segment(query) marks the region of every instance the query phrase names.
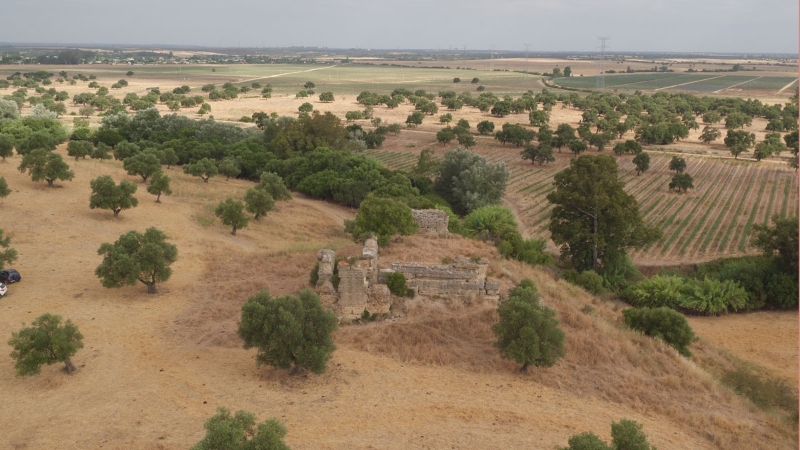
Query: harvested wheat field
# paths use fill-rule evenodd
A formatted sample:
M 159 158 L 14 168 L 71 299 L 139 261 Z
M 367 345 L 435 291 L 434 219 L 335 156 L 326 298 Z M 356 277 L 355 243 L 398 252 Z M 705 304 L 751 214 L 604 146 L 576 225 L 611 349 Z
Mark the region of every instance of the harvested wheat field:
M 661 448 L 722 449 L 797 448 L 796 427 L 760 410 L 719 383 L 701 367 L 707 361 L 725 361 L 712 335 L 691 347 L 697 359 L 684 359 L 669 347 L 622 327 L 618 305 L 595 298 L 543 271 L 498 258 L 493 247 L 471 240 L 408 237 L 381 250 L 382 261 L 413 260 L 436 263 L 444 256 L 466 255 L 492 257 L 491 272 L 503 278 L 505 290 L 524 277 L 533 278 L 548 305 L 556 309 L 566 335 L 566 356 L 553 367 L 520 374 L 515 364 L 500 359 L 492 346 L 491 326 L 496 319 L 493 305 L 406 304 L 407 316 L 389 321 L 341 327 L 334 337 L 338 347 L 322 376 L 296 376 L 254 364 L 255 351 L 244 351 L 235 333 L 240 308 L 246 298 L 264 288 L 279 296 L 305 288 L 318 248 L 333 248 L 343 255 L 360 250 L 342 231 L 342 219 L 353 217 L 353 211 L 297 196 L 233 235 L 213 217 L 213 206 L 228 196 L 241 197 L 250 183 L 217 177 L 206 183 L 169 169 L 174 194 L 156 203 L 136 178 L 125 175 L 119 162 L 67 159 L 76 177 L 51 189 L 18 172 L 19 155 L 0 163 L 0 172 L 14 192 L 1 203 L 0 224 L 20 254 L 15 266 L 24 276 L 0 302 L 0 329 L 5 337 L 47 311 L 74 321 L 84 336 L 85 347 L 72 358 L 79 371 L 68 377 L 58 365 L 44 367 L 40 375 L 16 379 L 9 347 L 0 356 L 0 383 L 4 408 L 0 412 L 0 448 L 33 448 L 185 449 L 204 436 L 203 423 L 220 406 L 251 411 L 261 420 L 276 417 L 290 430 L 286 440 L 293 449 L 384 448 L 554 448 L 578 432 L 591 431 L 608 440 L 611 422 L 626 418 L 641 422 L 651 442 Z M 151 225 L 163 230 L 179 250 L 172 278 L 158 286 L 159 294 L 147 295 L 144 285 L 105 290 L 93 273 L 101 259 L 96 252 L 102 242 L 112 242 L 129 230 L 143 231 Z M 138 182 L 139 206 L 113 219 L 110 211 L 88 209 L 89 180 L 103 174 Z M 771 346 L 786 348 L 787 362 L 797 361 L 796 341 L 789 332 L 771 336 Z M 770 322 L 747 322 L 746 332 L 768 334 Z M 724 325 L 733 329 L 741 325 L 732 320 Z

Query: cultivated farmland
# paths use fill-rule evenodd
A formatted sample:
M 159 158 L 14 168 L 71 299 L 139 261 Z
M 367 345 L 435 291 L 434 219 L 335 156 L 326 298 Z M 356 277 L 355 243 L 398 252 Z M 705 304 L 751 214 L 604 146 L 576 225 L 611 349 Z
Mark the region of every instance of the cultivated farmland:
M 771 215 L 798 216 L 797 179 L 794 171 L 781 164 L 754 164 L 697 156 L 684 156 L 687 162 L 687 172 L 693 176 L 696 188 L 685 194 L 669 192 L 668 185 L 673 173 L 668 170 L 669 159 L 674 155 L 651 151 L 650 171 L 638 176 L 629 156 L 617 158 L 621 177 L 626 184 L 626 191 L 634 195 L 646 222 L 660 228 L 664 233 L 664 241 L 632 254 L 635 261 L 644 264 L 669 264 L 693 261 L 702 261 L 757 252 L 747 244 L 753 224 L 767 224 Z M 548 236 L 549 213 L 551 206 L 545 196 L 553 190 L 553 176 L 568 165 L 569 153 L 556 154 L 557 162 L 544 166 L 533 165 L 520 159 L 518 150 L 513 148 L 494 148 L 490 151 L 477 150 L 491 161 L 504 161 L 512 171 L 507 192 L 507 200 L 531 236 Z M 416 151 L 401 151 L 373 150 L 367 153 L 390 167 L 408 170 L 416 161 Z

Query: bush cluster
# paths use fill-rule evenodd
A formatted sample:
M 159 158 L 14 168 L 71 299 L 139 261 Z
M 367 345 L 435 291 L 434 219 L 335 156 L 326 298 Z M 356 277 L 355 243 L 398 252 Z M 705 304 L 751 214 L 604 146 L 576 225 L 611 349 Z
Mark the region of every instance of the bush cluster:
M 622 294 L 624 300 L 637 307 L 659 308 L 664 307 L 675 309 L 697 314 L 716 315 L 746 309 L 748 296 L 744 288 L 734 281 L 728 280 L 723 281 L 711 278 L 695 279 L 686 278 L 675 275 L 657 275 L 649 279 L 644 280 L 626 289 Z
M 664 307 L 657 308 L 633 308 L 624 310 L 623 314 L 626 325 L 634 329 L 642 331 L 647 335 L 661 339 L 673 347 L 683 356 L 692 356 L 688 348 L 693 340 L 694 334 L 684 315 L 670 308 Z

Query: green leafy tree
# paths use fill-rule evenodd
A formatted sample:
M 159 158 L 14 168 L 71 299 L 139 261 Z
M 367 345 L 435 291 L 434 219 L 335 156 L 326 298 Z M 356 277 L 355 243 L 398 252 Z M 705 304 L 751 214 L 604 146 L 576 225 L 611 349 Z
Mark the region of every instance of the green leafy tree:
M 314 110 L 313 109 L 313 105 L 311 103 L 305 102 L 299 107 L 298 108 L 299 112 L 304 113 L 309 113 Z
M 506 188 L 510 173 L 504 162 L 491 163 L 484 157 L 462 148 L 457 148 L 447 152 L 442 162 L 439 175 L 436 179 L 434 185 L 435 190 L 449 202 L 457 213 L 466 214 L 480 207 L 499 203 Z
M 117 186 L 109 175 L 104 175 L 93 180 L 89 183 L 92 190 L 90 198 L 90 209 L 106 209 L 111 210 L 116 218 L 122 209 L 129 209 L 138 205 L 138 199 L 132 195 L 137 191 L 137 185 L 126 180 L 122 180 Z
M 7 182 L 4 177 L 0 177 L 0 199 L 4 198 L 10 195 L 11 191 L 8 186 Z
M 623 419 L 618 422 L 613 422 L 611 427 L 612 445 L 612 449 L 621 450 L 657 450 L 655 446 L 650 445 L 645 434 L 642 430 L 643 426 L 632 420 Z
M 582 140 L 576 139 L 571 141 L 568 146 L 575 156 L 579 156 L 582 153 L 588 150 L 588 144 Z
M 422 150 L 418 157 L 417 162 L 411 170 L 411 175 L 429 178 L 434 178 L 438 173 L 441 162 L 438 158 L 436 158 L 433 149 L 427 148 Z
M 632 308 L 624 310 L 623 314 L 626 325 L 634 329 L 642 331 L 646 334 L 663 340 L 677 350 L 681 355 L 689 357 L 691 353 L 688 349 L 694 338 L 694 334 L 684 315 L 668 307 L 661 307 L 653 309 L 647 308 L 636 309 Z
M 229 157 L 223 159 L 218 165 L 218 170 L 219 174 L 226 176 L 226 180 L 228 180 L 232 177 L 236 177 L 241 174 L 241 170 L 238 163 L 234 158 Z
M 282 178 L 274 172 L 263 172 L 260 176 L 260 180 L 255 189 L 263 190 L 270 194 L 271 197 L 276 201 L 288 201 L 292 199 L 292 195 L 288 188 L 286 187 Z
M 204 426 L 207 432 L 205 437 L 190 449 L 195 450 L 289 450 L 288 446 L 283 441 L 287 433 L 286 428 L 276 419 L 271 419 L 256 425 L 255 416 L 251 413 L 242 410 L 238 411 L 232 416 L 229 410 L 224 407 L 218 407 L 216 415 L 207 420 Z
M 75 157 L 76 162 L 81 158 L 91 155 L 94 148 L 91 142 L 83 140 L 71 140 L 67 147 L 67 152 L 68 156 Z
M 456 135 L 452 128 L 448 127 L 442 129 L 436 133 L 436 137 L 437 141 L 445 145 L 456 138 Z
M 198 111 L 199 116 L 200 115 L 204 115 L 210 113 L 211 109 L 211 105 L 208 103 L 203 102 Z
M 255 215 L 256 220 L 265 215 L 273 209 L 275 201 L 269 193 L 265 190 L 252 188 L 247 190 L 244 196 L 245 205 L 247 210 Z
M 414 111 L 413 113 L 408 116 L 407 115 L 406 124 L 413 126 L 419 125 L 423 122 L 425 115 L 423 112 L 419 111 Z
M 179 158 L 177 154 L 173 148 L 166 148 L 161 151 L 161 164 L 167 166 L 167 169 L 170 169 L 172 165 L 179 163 Z
M 729 129 L 739 128 L 743 128 L 744 126 L 748 126 L 752 124 L 752 117 L 739 111 L 735 111 L 730 113 L 726 116 L 725 123 L 725 127 Z
M 781 264 L 781 266 L 786 268 L 788 273 L 798 274 L 798 219 L 788 217 L 782 218 L 778 215 L 773 215 L 771 219 L 772 221 L 772 226 L 757 224 L 753 226 L 754 235 L 752 235 L 751 242 L 754 246 L 761 249 L 765 255 L 772 257 L 777 257 Z
M 572 75 L 572 70 L 570 66 L 566 66 L 563 71 L 563 76 L 566 77 L 571 77 Z
M 126 158 L 123 161 L 123 167 L 129 175 L 137 176 L 138 175 L 142 177 L 143 182 L 146 182 L 148 178 L 157 172 L 161 171 L 161 152 L 153 149 L 148 149 Z
M 589 432 L 573 435 L 568 442 L 568 447 L 559 448 L 559 450 L 657 450 L 656 446 L 650 446 L 645 435 L 642 431 L 642 425 L 630 420 L 623 419 L 618 423 L 612 423 L 612 444 L 609 446 L 593 433 Z
M 724 139 L 724 144 L 729 148 L 731 153 L 737 160 L 739 154 L 747 151 L 755 145 L 755 134 L 742 130 L 728 130 L 725 138 Z
M 548 124 L 550 118 L 547 112 L 543 110 L 535 110 L 530 112 L 529 117 L 530 124 L 534 126 L 542 126 Z
M 494 131 L 495 126 L 493 122 L 486 120 L 485 120 L 478 123 L 476 128 L 480 135 L 491 135 Z
M 331 102 L 335 101 L 333 92 L 324 92 L 319 95 L 319 100 L 323 102 Z
M 690 189 L 694 188 L 693 183 L 693 178 L 687 173 L 676 173 L 673 177 L 669 184 L 669 190 L 675 190 L 678 192 L 686 193 Z
M 311 81 L 307 81 L 304 85 L 304 88 L 307 89 L 313 89 L 317 86 L 314 85 L 316 84 Z
M 224 201 L 218 204 L 215 210 L 215 215 L 220 218 L 223 224 L 232 227 L 231 235 L 235 235 L 237 229 L 241 229 L 247 226 L 248 220 L 244 213 L 244 204 L 229 197 Z
M 3 229 L 0 229 L 0 270 L 4 269 L 6 264 L 12 264 L 17 258 L 18 254 L 16 250 L 10 247 L 11 242 L 11 238 L 9 236 L 3 237 Z
M 721 136 L 721 132 L 717 128 L 709 126 L 705 126 L 700 136 L 700 139 L 703 143 L 708 144 L 716 140 Z
M 440 116 L 439 119 L 440 123 L 448 124 L 449 123 L 453 120 L 452 114 L 448 113 L 445 114 Z
M 625 142 L 617 144 L 613 149 L 614 153 L 618 155 L 628 154 L 632 154 L 639 155 L 643 150 L 641 144 L 633 140 L 626 140 Z
M 555 175 L 555 190 L 546 197 L 554 206 L 551 215 L 549 227 L 553 241 L 561 247 L 562 257 L 569 259 L 577 271 L 592 270 L 601 274 L 601 269 L 608 270 L 624 264 L 627 248 L 640 248 L 660 239 L 662 234 L 660 230 L 646 226 L 641 217 L 636 199 L 624 191 L 624 182 L 619 180 L 616 161 L 613 157 L 601 155 L 583 155 L 570 161 L 570 167 Z
M 237 334 L 244 342 L 244 349 L 258 348 L 256 360 L 258 365 L 268 365 L 283 369 L 292 369 L 296 372 L 304 368 L 318 374 L 325 372 L 326 364 L 335 348 L 332 338 L 332 333 L 337 327 L 337 320 L 334 314 L 322 306 L 318 295 L 306 288 L 296 296 L 286 296 L 272 299 L 267 291 L 262 291 L 258 295 L 250 297 L 242 307 L 241 318 Z
M 114 147 L 114 158 L 117 160 L 123 161 L 127 158 L 133 156 L 137 154 L 142 151 L 137 144 L 124 141 L 117 143 Z
M 186 164 L 183 167 L 183 172 L 190 175 L 200 177 L 203 181 L 207 183 L 209 179 L 219 173 L 217 165 L 211 160 L 207 158 L 204 158 L 194 163 Z
M 177 247 L 165 241 L 167 237 L 163 232 L 151 226 L 142 234 L 135 231 L 131 231 L 121 236 L 114 244 L 103 243 L 97 253 L 103 257 L 103 262 L 95 269 L 95 275 L 102 280 L 102 285 L 107 288 L 118 288 L 128 285 L 133 285 L 138 281 L 146 285 L 148 294 L 156 294 L 156 282 L 164 282 L 168 280 L 173 272 L 169 266 L 177 260 Z
M 686 162 L 684 158 L 676 156 L 673 156 L 669 164 L 669 171 L 675 171 L 677 175 L 684 172 L 686 168 Z
M 107 159 L 111 159 L 114 157 L 109 153 L 112 151 L 111 147 L 106 144 L 102 142 L 98 142 L 96 147 L 93 150 L 90 156 L 93 159 L 98 159 L 103 160 Z
M 4 162 L 7 157 L 13 156 L 13 150 L 15 146 L 15 139 L 13 134 L 7 133 L 0 133 L 0 157 Z
M 172 193 L 170 186 L 170 178 L 161 171 L 158 171 L 152 175 L 150 184 L 147 188 L 147 192 L 153 195 L 157 196 L 156 202 L 160 204 L 160 195 L 171 195 Z
M 69 167 L 59 154 L 40 148 L 31 151 L 23 157 L 18 170 L 23 173 L 27 170 L 33 182 L 43 180 L 47 181 L 49 187 L 54 187 L 55 180 L 70 180 L 74 177 L 74 173 L 68 169 Z
M 650 158 L 649 154 L 645 153 L 646 152 L 642 152 L 633 157 L 633 162 L 636 167 L 637 171 L 637 176 L 644 172 L 646 172 L 649 168 Z
M 396 235 L 409 235 L 416 231 L 418 226 L 411 212 L 411 208 L 401 201 L 391 198 L 379 197 L 370 193 L 361 203 L 354 221 L 346 223 L 346 231 L 350 232 L 357 241 L 363 240 L 370 234 L 374 234 L 378 239 L 379 245 L 384 246 L 389 244 L 391 238 Z
M 494 116 L 500 117 L 504 117 L 511 114 L 511 102 L 504 100 L 500 100 L 499 102 L 495 103 L 490 112 Z
M 563 346 L 565 335 L 558 325 L 558 321 L 555 317 L 555 311 L 539 304 L 539 294 L 531 280 L 525 279 L 509 293 L 509 298 L 498 306 L 499 322 L 491 328 L 498 340 L 495 345 L 503 357 L 514 360 L 518 363 L 522 364 L 521 371 L 526 372 L 529 365 L 540 367 L 551 367 L 565 354 Z
M 65 363 L 65 371 L 69 374 L 73 373 L 76 369 L 70 359 L 79 349 L 83 348 L 83 337 L 76 326 L 69 319 L 61 326 L 62 317 L 46 313 L 35 319 L 30 327 L 25 327 L 14 333 L 8 343 L 13 349 L 11 356 L 15 361 L 16 376 L 39 375 L 42 365 L 50 365 L 60 362 Z
M 540 166 L 551 162 L 555 161 L 555 157 L 553 155 L 552 146 L 545 144 L 540 144 L 538 145 L 528 145 L 521 153 L 522 159 L 526 160 L 530 159 L 532 163 L 538 163 Z

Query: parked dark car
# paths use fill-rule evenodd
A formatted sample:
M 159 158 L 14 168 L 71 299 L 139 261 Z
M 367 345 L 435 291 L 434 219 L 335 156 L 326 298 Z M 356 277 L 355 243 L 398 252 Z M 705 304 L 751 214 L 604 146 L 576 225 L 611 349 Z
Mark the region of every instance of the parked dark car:
M 21 281 L 21 276 L 18 271 L 12 268 L 11 268 L 0 271 L 0 283 L 4 283 L 8 284 Z

